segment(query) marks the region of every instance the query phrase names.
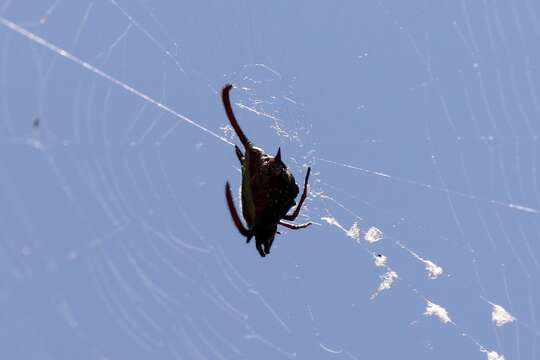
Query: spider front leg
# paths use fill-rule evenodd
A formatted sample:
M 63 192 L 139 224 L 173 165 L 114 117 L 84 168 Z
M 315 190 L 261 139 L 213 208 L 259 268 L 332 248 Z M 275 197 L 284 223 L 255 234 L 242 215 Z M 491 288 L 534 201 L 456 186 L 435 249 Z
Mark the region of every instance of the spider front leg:
M 312 224 L 311 222 L 306 223 L 302 224 L 293 224 L 285 222 L 281 220 L 280 219 L 279 224 L 293 230 L 297 230 L 305 228 Z
M 259 253 L 261 257 L 265 257 L 266 255 L 266 253 L 263 247 L 263 246 L 262 242 L 256 242 L 256 248 Z
M 235 207 L 229 183 L 227 181 L 225 188 L 225 193 L 228 207 L 232 218 L 235 225 L 240 233 L 244 236 L 248 238 L 248 243 L 252 236 L 253 236 L 252 231 L 248 230 L 243 224 L 239 217 Z
M 307 196 L 307 189 L 310 172 L 311 168 L 309 166 L 308 168 L 305 179 L 303 191 L 299 202 L 296 208 L 292 214 L 283 216 L 283 219 L 291 221 L 294 221 L 299 214 L 299 213 L 304 202 Z M 281 224 L 285 226 L 287 225 Z

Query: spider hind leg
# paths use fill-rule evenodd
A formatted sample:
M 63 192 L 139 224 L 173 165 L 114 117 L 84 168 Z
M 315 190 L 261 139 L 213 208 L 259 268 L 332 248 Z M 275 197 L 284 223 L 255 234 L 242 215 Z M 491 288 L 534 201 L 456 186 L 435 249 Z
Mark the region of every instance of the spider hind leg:
M 305 177 L 303 192 L 301 196 L 300 200 L 293 213 L 288 215 L 283 216 L 283 219 L 291 221 L 294 221 L 299 214 L 299 213 L 304 202 L 307 196 L 308 188 L 308 182 L 310 174 L 311 169 L 309 166 Z
M 293 224 L 282 221 L 279 221 L 279 224 L 293 230 L 297 230 L 305 228 L 311 225 L 313 223 L 309 222 L 301 224 Z

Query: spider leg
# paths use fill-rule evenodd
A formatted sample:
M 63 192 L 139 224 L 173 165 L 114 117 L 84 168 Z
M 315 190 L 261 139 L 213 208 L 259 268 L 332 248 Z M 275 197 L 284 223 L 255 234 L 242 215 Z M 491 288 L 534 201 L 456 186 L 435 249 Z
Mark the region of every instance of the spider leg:
M 305 179 L 303 191 L 299 202 L 297 206 L 292 214 L 283 216 L 283 219 L 287 220 L 294 221 L 299 214 L 299 213 L 304 202 L 307 196 L 307 194 L 308 182 L 311 168 L 309 166 L 308 168 Z
M 261 257 L 265 257 L 266 255 L 264 248 L 263 250 L 263 246 L 262 242 L 256 242 L 256 247 Z
M 272 246 L 274 240 L 273 236 L 266 245 L 265 248 L 265 250 L 266 254 L 270 254 L 270 250 Z
M 305 228 L 312 224 L 313 223 L 309 222 L 301 224 L 293 224 L 285 222 L 280 220 L 279 223 L 281 225 L 293 230 L 297 230 Z
M 253 236 L 252 232 L 245 227 L 241 221 L 236 210 L 233 199 L 232 194 L 229 183 L 227 181 L 225 188 L 225 193 L 228 207 L 232 218 L 235 225 L 240 233 L 244 236 L 248 237 L 248 241 Z
M 222 90 L 222 99 L 225 110 L 228 118 L 240 141 L 244 146 L 247 149 L 253 146 L 243 132 L 238 123 L 236 119 L 231 105 L 229 93 L 233 86 L 232 84 L 226 84 Z
M 236 155 L 239 160 L 241 164 L 242 165 L 243 165 L 244 157 L 243 153 L 242 152 L 239 147 L 235 145 L 235 149 Z

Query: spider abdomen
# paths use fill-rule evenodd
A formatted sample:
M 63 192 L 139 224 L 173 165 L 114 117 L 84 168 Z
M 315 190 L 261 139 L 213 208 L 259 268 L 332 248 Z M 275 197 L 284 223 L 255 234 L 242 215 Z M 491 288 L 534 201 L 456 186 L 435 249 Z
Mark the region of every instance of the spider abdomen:
M 251 151 L 247 151 L 244 164 L 242 169 L 243 175 L 242 198 L 242 209 L 244 217 L 248 223 L 253 226 L 258 223 L 277 222 L 288 212 L 295 203 L 295 199 L 298 194 L 299 190 L 293 175 L 286 166 L 274 157 L 265 153 L 260 149 L 254 147 Z

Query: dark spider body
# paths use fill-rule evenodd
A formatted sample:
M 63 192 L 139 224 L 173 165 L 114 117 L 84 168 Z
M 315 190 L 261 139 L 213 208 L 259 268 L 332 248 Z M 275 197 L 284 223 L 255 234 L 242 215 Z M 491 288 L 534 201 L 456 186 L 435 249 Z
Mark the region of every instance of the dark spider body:
M 274 157 L 253 145 L 244 134 L 236 120 L 230 102 L 229 93 L 233 85 L 227 84 L 222 91 L 222 99 L 229 121 L 245 148 L 245 154 L 235 145 L 236 154 L 242 166 L 242 189 L 241 193 L 242 207 L 242 214 L 247 224 L 247 228 L 242 224 L 235 207 L 229 183 L 226 184 L 226 199 L 233 220 L 240 233 L 246 237 L 248 243 L 254 236 L 257 250 L 262 257 L 269 253 L 279 224 L 292 229 L 300 229 L 308 226 L 312 223 L 307 223 L 298 225 L 285 222 L 283 220 L 295 220 L 307 195 L 307 184 L 310 172 L 309 167 L 306 175 L 303 192 L 299 203 L 294 212 L 288 216 L 287 212 L 296 204 L 295 199 L 299 191 L 293 175 L 281 159 L 280 148 Z

